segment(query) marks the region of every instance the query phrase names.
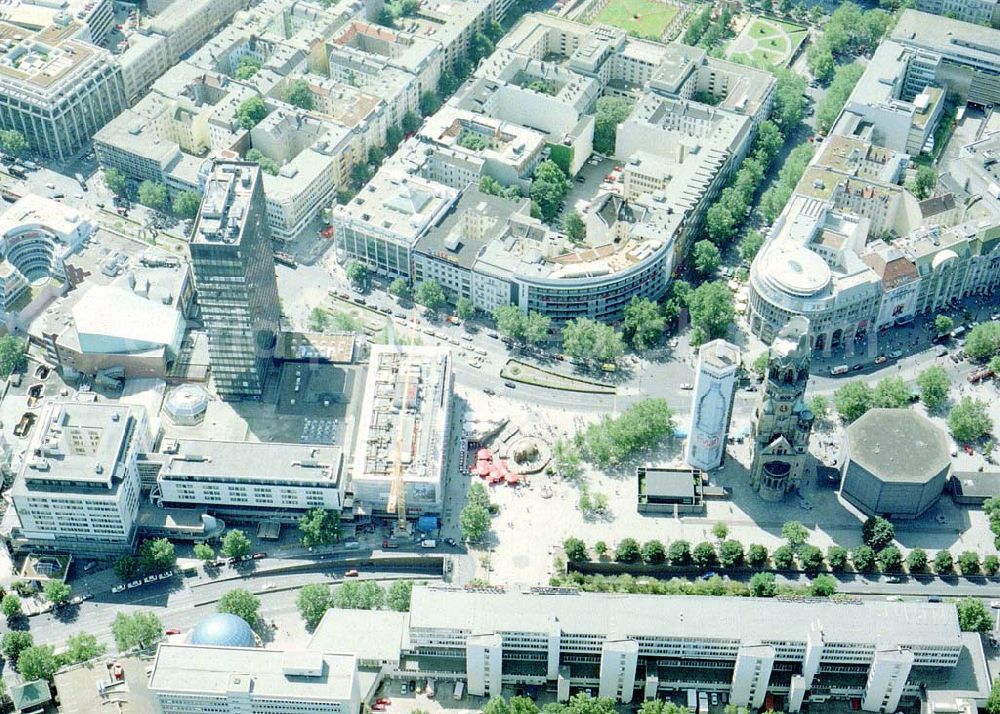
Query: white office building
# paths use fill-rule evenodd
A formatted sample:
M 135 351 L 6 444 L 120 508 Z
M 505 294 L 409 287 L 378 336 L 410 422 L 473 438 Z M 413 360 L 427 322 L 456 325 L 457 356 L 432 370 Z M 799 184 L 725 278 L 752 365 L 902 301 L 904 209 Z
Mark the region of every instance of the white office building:
M 601 652 L 598 696 L 609 698 L 625 703 L 631 702 L 636 684 L 636 672 L 638 661 L 639 644 L 635 640 L 624 638 L 616 640 L 610 638 L 602 648 Z
M 65 552 L 82 556 L 106 556 L 130 552 L 135 542 L 140 491 L 140 481 L 136 463 L 137 454 L 148 449 L 150 438 L 145 410 L 139 407 L 93 402 L 47 402 L 43 407 L 19 466 L 12 493 L 19 524 L 12 536 L 12 542 L 19 548 Z
M 502 679 L 502 664 L 503 638 L 498 634 L 479 634 L 468 637 L 466 649 L 466 669 L 468 677 L 468 690 L 471 695 L 490 697 L 501 695 Z
M 763 705 L 775 659 L 775 648 L 770 645 L 744 645 L 738 651 L 734 668 L 730 698 L 731 703 L 741 707 L 749 707 L 756 710 Z
M 586 687 L 623 702 L 664 691 L 691 689 L 730 694 L 732 703 L 759 708 L 769 693 L 794 702 L 863 698 L 865 711 L 893 711 L 902 697 L 920 697 L 922 683 L 928 689 L 966 691 L 973 669 L 973 697 L 985 696 L 990 687 L 981 642 L 960 633 L 955 608 L 949 604 L 873 601 L 788 601 L 725 597 L 656 596 L 580 592 L 556 588 L 463 590 L 420 585 L 413 590 L 410 613 L 398 623 L 399 632 L 387 633 L 383 619 L 372 622 L 385 639 L 401 643 L 398 670 L 381 670 L 390 676 L 413 677 L 413 663 L 429 677 L 467 679 L 469 693 L 488 697 L 502 686 L 553 686 L 563 699 Z M 354 629 L 364 632 L 366 612 L 350 611 Z M 397 660 L 383 654 L 380 663 Z
M 357 714 L 361 705 L 356 659 L 353 655 L 304 650 L 300 651 L 238 647 L 205 646 L 193 644 L 160 644 L 149 677 L 149 686 L 156 714 L 189 714 L 193 712 L 210 712 L 220 714 Z
M 700 348 L 692 399 L 692 414 L 686 453 L 687 464 L 697 469 L 710 470 L 721 466 L 725 453 L 725 447 L 731 415 L 737 374 L 740 363 L 740 352 L 737 346 L 720 339 L 705 344 Z
M 31 146 L 41 154 L 64 161 L 81 149 L 99 128 L 125 108 L 126 100 L 120 67 L 109 51 L 75 38 L 84 27 L 73 21 L 63 26 L 52 25 L 35 34 L 0 21 L 0 126 L 22 132 Z
M 863 710 L 883 713 L 896 711 L 914 663 L 914 652 L 899 647 L 879 650 L 874 653 L 874 658 L 868 674 L 866 690 L 862 703 Z
M 322 508 L 339 513 L 343 506 L 342 452 L 338 448 L 309 445 L 262 442 L 232 442 L 212 440 L 172 439 L 164 442 L 158 457 L 163 463 L 151 495 L 152 502 L 162 506 L 199 509 L 238 520 L 268 519 L 278 521 L 293 522 L 310 509 Z

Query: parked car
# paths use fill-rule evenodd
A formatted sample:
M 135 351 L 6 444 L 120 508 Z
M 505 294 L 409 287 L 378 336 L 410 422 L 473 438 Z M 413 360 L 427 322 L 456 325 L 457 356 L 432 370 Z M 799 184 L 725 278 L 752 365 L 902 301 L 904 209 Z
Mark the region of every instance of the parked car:
M 350 578 L 359 576 L 359 571 L 355 569 L 351 569 L 347 571 L 346 571 L 344 575 L 344 577 Z
M 182 630 L 179 628 L 169 628 L 165 630 L 165 634 L 168 635 L 178 635 L 182 634 Z
M 385 539 L 382 543 L 382 549 L 398 549 L 399 547 L 398 543 Z
M 445 544 L 451 547 L 455 547 L 457 544 L 456 540 L 453 538 L 449 537 L 444 539 Z
M 265 552 L 263 552 L 253 553 L 252 558 L 254 560 L 259 560 L 263 559 L 267 557 L 267 553 Z
M 903 351 L 901 350 L 894 350 L 889 353 L 889 357 L 892 359 L 897 359 L 903 356 Z

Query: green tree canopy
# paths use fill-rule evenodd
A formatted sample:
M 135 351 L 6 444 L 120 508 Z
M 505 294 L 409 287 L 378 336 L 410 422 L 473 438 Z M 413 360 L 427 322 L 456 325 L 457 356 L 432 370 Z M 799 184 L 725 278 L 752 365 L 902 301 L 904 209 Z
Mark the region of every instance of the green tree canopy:
M 667 558 L 670 564 L 676 566 L 683 566 L 691 563 L 691 550 L 690 545 L 687 540 L 680 539 L 672 542 L 668 548 Z
M 614 154 L 617 128 L 628 117 L 632 110 L 633 104 L 631 100 L 620 97 L 604 96 L 597 100 L 595 110 L 595 118 L 593 144 L 594 150 L 609 157 Z
M 641 551 L 642 561 L 647 564 L 660 564 L 664 562 L 666 558 L 666 550 L 662 542 L 656 538 L 645 542 L 642 546 Z
M 59 580 L 47 580 L 43 588 L 43 592 L 44 596 L 47 600 L 55 605 L 60 605 L 67 601 L 72 591 L 72 587 Z
M 161 210 L 166 206 L 168 197 L 167 187 L 162 184 L 147 180 L 139 184 L 138 193 L 138 199 L 140 203 L 156 210 Z
M 616 464 L 635 452 L 652 447 L 665 437 L 673 434 L 674 427 L 673 416 L 665 400 L 660 398 L 652 398 L 631 405 L 617 418 L 604 414 L 599 422 L 588 425 L 582 433 L 582 442 L 586 457 L 601 467 Z
M 912 396 L 912 391 L 900 377 L 892 376 L 880 379 L 873 390 L 873 398 L 874 406 L 882 408 L 900 408 L 908 405 Z
M 767 548 L 761 544 L 753 543 L 748 546 L 745 560 L 748 566 L 754 569 L 760 569 L 766 566 L 769 558 L 769 554 Z
M 792 520 L 784 523 L 781 530 L 781 535 L 793 549 L 797 549 L 807 542 L 809 535 L 809 531 L 801 522 Z
M 262 66 L 261 60 L 254 56 L 243 56 L 237 64 L 234 71 L 234 75 L 236 79 L 244 81 L 253 77 Z
M 860 545 L 853 550 L 851 556 L 852 563 L 857 571 L 863 573 L 867 573 L 874 570 L 876 563 L 876 554 L 870 546 L 866 545 Z
M 692 257 L 695 270 L 702 275 L 707 276 L 714 274 L 721 264 L 721 254 L 718 247 L 711 241 L 703 239 L 694 244 L 692 250 Z
M 333 607 L 334 601 L 333 594 L 330 587 L 325 583 L 313 583 L 302 586 L 297 597 L 297 608 L 307 627 L 311 630 L 317 626 L 327 610 Z
M 406 279 L 401 277 L 397 277 L 391 282 L 388 289 L 390 293 L 401 300 L 407 300 L 412 298 L 412 292 Z
M 894 539 L 894 527 L 892 522 L 880 516 L 870 516 L 864 523 L 862 529 L 862 540 L 874 550 L 877 552 L 890 545 Z
M 201 195 L 193 191 L 184 191 L 177 194 L 172 203 L 172 209 L 174 213 L 183 218 L 190 219 L 196 216 L 200 206 L 201 200 Z
M 954 328 L 954 322 L 952 318 L 946 315 L 939 315 L 935 317 L 934 324 L 936 332 L 940 335 L 949 334 Z
M 34 645 L 23 650 L 17 660 L 18 671 L 26 681 L 41 680 L 51 681 L 55 673 L 59 669 L 60 663 L 54 652 L 54 647 L 50 645 Z
M 334 598 L 335 606 L 342 609 L 376 610 L 384 607 L 386 594 L 384 589 L 376 582 L 371 580 L 357 581 L 357 580 L 345 582 L 334 590 Z
M 241 530 L 234 529 L 226 532 L 222 539 L 222 546 L 221 551 L 224 556 L 231 558 L 241 558 L 249 554 L 251 549 L 251 542 Z
M 193 551 L 196 558 L 203 561 L 210 561 L 215 559 L 215 551 L 211 546 L 206 543 L 199 543 L 194 546 Z
M 574 537 L 568 537 L 563 544 L 563 548 L 567 558 L 570 562 L 577 561 L 583 561 L 588 558 L 588 554 L 586 545 L 581 539 Z
M 92 633 L 82 632 L 68 638 L 66 642 L 66 650 L 63 657 L 67 663 L 74 664 L 88 661 L 104 654 L 106 650 L 106 645 L 98 641 Z
M 980 323 L 972 328 L 967 337 L 964 346 L 965 352 L 974 360 L 985 362 L 1000 354 L 1000 322 L 989 321 Z
M 567 322 L 562 330 L 563 350 L 571 359 L 588 364 L 617 362 L 624 354 L 624 344 L 620 334 L 609 325 L 584 317 L 579 317 Z
M 831 575 L 821 574 L 814 577 L 810 584 L 810 594 L 815 597 L 828 597 L 836 593 L 837 589 L 837 580 Z
M 28 143 L 23 133 L 19 131 L 11 129 L 4 129 L 0 131 L 0 150 L 16 157 L 24 153 L 28 147 Z
M 446 301 L 446 297 L 443 289 L 437 281 L 429 279 L 417 283 L 414 294 L 416 302 L 422 305 L 432 311 L 436 311 L 442 307 Z
M 576 210 L 572 210 L 567 214 L 563 220 L 563 227 L 569 240 L 577 244 L 581 243 L 585 240 L 587 232 L 586 224 L 580 214 Z
M 15 372 L 22 372 L 26 369 L 27 363 L 27 342 L 8 334 L 0 337 L 0 377 L 6 378 Z
M 144 540 L 139 549 L 139 560 L 142 571 L 148 573 L 158 573 L 173 568 L 176 563 L 176 556 L 173 544 L 165 538 Z
M 869 410 L 874 404 L 874 394 L 872 388 L 865 382 L 858 380 L 845 383 L 834 392 L 834 404 L 842 420 L 846 423 L 852 422 Z
M 117 168 L 109 167 L 103 171 L 105 185 L 115 194 L 119 196 L 124 195 L 127 185 L 126 177 Z
M 933 166 L 927 165 L 920 165 L 917 168 L 914 180 L 906 186 L 914 195 L 919 200 L 924 200 L 932 195 L 937 183 L 938 176 L 937 171 Z
M 409 611 L 410 607 L 413 585 L 413 580 L 397 580 L 392 583 L 387 592 L 386 599 L 386 605 L 389 609 L 400 612 L 404 612 Z
M 966 597 L 956 603 L 961 631 L 972 632 L 987 632 L 992 628 L 994 619 L 989 610 L 982 600 L 970 597 Z
M 911 573 L 917 573 L 923 572 L 927 569 L 928 557 L 926 551 L 920 548 L 915 548 L 907 555 L 907 566 Z
M 463 536 L 468 542 L 477 543 L 482 541 L 490 529 L 490 514 L 487 508 L 477 504 L 467 503 L 463 508 L 460 514 L 460 525 Z
M 952 575 L 954 568 L 954 560 L 952 554 L 947 550 L 939 550 L 935 556 L 934 561 L 934 566 L 935 572 L 939 575 Z
M 279 163 L 266 155 L 257 148 L 252 148 L 247 150 L 244 157 L 246 161 L 258 164 L 263 172 L 269 175 L 277 176 L 281 168 Z
M 21 600 L 15 593 L 6 593 L 0 601 L 0 612 L 9 620 L 21 615 L 22 611 Z
M 947 419 L 948 426 L 955 439 L 961 442 L 969 443 L 974 442 L 992 432 L 993 424 L 986 402 L 965 396 L 949 412 Z
M 111 628 L 119 653 L 124 653 L 136 648 L 141 649 L 147 648 L 159 641 L 163 634 L 162 624 L 157 616 L 150 611 L 127 614 L 119 611 L 112 623 Z
M 456 315 L 463 320 L 468 320 L 475 314 L 475 306 L 472 300 L 463 296 L 457 299 L 455 307 Z
M 917 378 L 917 385 L 920 391 L 920 398 L 929 410 L 936 410 L 941 408 L 947 401 L 950 388 L 950 378 L 947 371 L 943 367 L 933 366 L 922 371 Z
M 232 614 L 241 618 L 252 627 L 257 623 L 258 613 L 260 606 L 260 601 L 257 596 L 242 588 L 236 588 L 225 593 L 219 600 L 217 606 L 218 612 Z
M 310 547 L 334 544 L 341 538 L 341 525 L 339 512 L 320 508 L 315 508 L 299 518 L 298 524 L 302 546 Z
M 23 651 L 34 644 L 33 637 L 29 632 L 18 630 L 13 630 L 4 634 L 0 640 L 0 652 L 12 665 L 16 666 L 18 658 Z
M 818 105 L 815 116 L 817 129 L 824 133 L 829 132 L 833 124 L 864 71 L 863 64 L 850 64 L 839 67 L 835 70 L 833 79 L 826 95 Z
M 292 105 L 304 110 L 312 110 L 315 106 L 315 101 L 309 83 L 304 79 L 295 79 L 289 82 L 284 95 L 285 101 Z
M 724 337 L 735 317 L 732 292 L 723 281 L 701 283 L 691 294 L 687 300 L 691 321 L 694 327 L 702 331 L 706 340 Z
M 658 305 L 651 300 L 635 296 L 625 308 L 623 316 L 623 334 L 637 350 L 643 350 L 657 343 L 664 333 L 666 326 L 666 321 Z
M 641 558 L 641 550 L 638 542 L 632 538 L 625 538 L 618 543 L 615 552 L 615 560 L 619 562 L 630 563 L 638 562 Z
M 774 597 L 777 593 L 777 587 L 774 574 L 769 572 L 760 572 L 753 575 L 750 580 L 750 590 L 753 597 Z
M 838 545 L 831 545 L 828 549 L 826 559 L 830 567 L 833 572 L 841 572 L 845 570 L 848 564 L 849 554 L 846 548 Z
M 248 130 L 254 127 L 268 115 L 268 108 L 262 99 L 257 96 L 252 96 L 242 101 L 236 111 L 235 118 L 241 127 Z

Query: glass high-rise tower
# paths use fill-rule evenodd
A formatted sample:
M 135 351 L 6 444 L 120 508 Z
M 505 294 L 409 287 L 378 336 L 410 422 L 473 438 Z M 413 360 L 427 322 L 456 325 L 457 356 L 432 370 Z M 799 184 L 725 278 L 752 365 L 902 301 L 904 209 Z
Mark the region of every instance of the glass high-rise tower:
M 235 161 L 216 161 L 208 178 L 190 246 L 195 288 L 202 321 L 209 340 L 209 354 L 213 380 L 218 394 L 225 399 L 258 399 L 262 395 L 278 332 L 280 315 L 273 254 L 259 167 L 255 164 Z

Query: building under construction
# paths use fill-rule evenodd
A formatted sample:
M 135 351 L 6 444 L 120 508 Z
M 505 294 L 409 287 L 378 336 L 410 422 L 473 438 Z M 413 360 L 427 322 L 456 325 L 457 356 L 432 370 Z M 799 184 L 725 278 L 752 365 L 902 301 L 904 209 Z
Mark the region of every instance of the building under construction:
M 369 368 L 358 424 L 356 446 L 352 472 L 352 487 L 356 507 L 373 514 L 397 513 L 396 508 L 401 505 L 410 519 L 424 514 L 437 514 L 441 511 L 445 462 L 445 450 L 449 423 L 453 378 L 450 353 L 446 348 L 423 346 L 375 346 L 371 348 Z M 393 494 L 393 482 L 398 481 L 404 492 Z

